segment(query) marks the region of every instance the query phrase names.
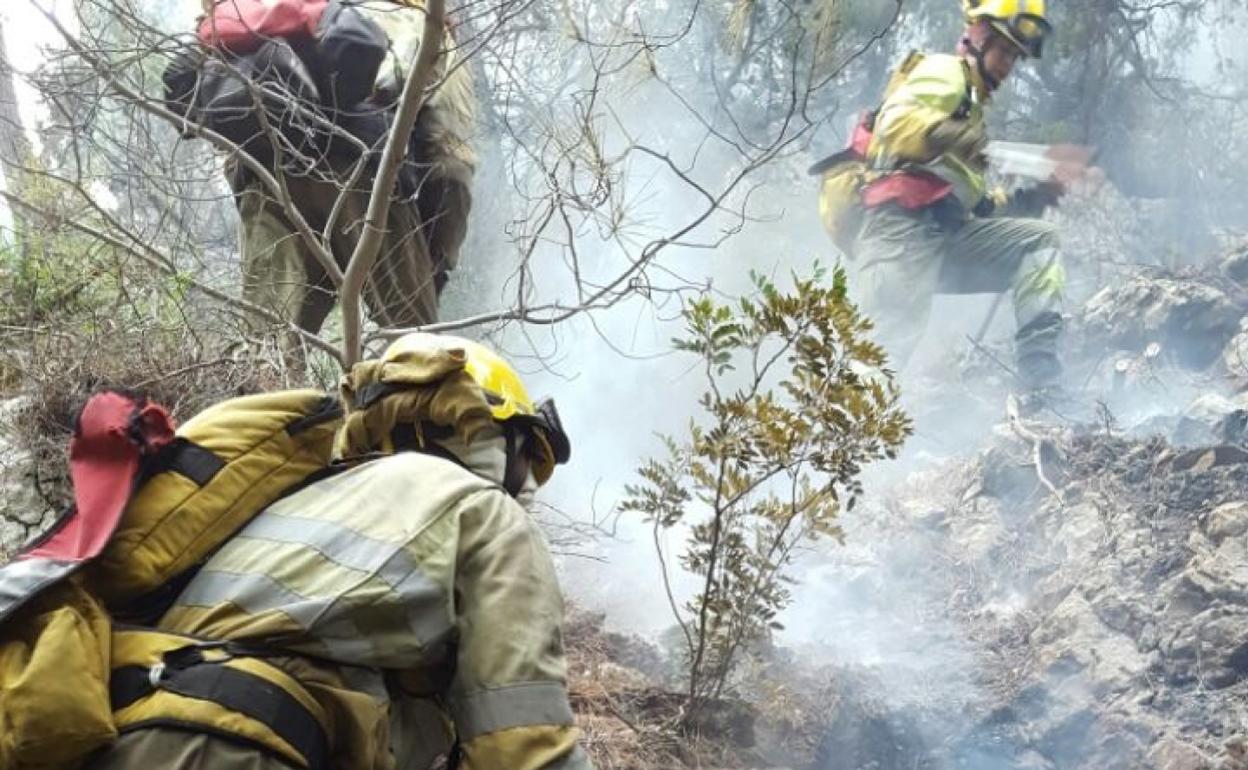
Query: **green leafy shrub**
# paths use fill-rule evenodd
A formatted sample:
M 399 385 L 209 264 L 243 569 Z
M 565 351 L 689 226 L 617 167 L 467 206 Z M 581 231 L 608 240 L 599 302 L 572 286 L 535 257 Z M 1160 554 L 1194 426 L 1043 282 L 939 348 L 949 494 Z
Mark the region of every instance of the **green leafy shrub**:
M 669 600 L 680 630 L 689 703 L 684 726 L 697 729 L 700 712 L 711 702 L 730 693 L 734 669 L 742 653 L 780 627 L 779 612 L 789 603 L 791 579 L 787 571 L 800 544 L 825 537 L 841 538 L 838 514 L 852 508 L 863 490 L 859 476 L 866 463 L 894 456 L 911 430 L 910 420 L 898 406 L 898 393 L 881 348 L 867 337 L 873 326 L 847 298 L 845 273 L 839 268 L 829 277 L 817 268 L 813 279 L 795 279 L 788 294 L 756 275 L 757 297 L 723 305 L 706 296 L 685 306 L 686 336 L 674 341 L 676 349 L 700 358 L 707 388 L 700 401 L 702 415 L 681 438 L 664 436 L 668 456 L 647 461 L 639 469 L 641 482 L 628 488 L 624 509 L 642 515 L 655 529 L 657 548 L 662 530 L 677 530 L 688 534 L 678 564 L 699 578 L 696 594 L 682 605 L 674 596 L 668 562 L 659 548 Z

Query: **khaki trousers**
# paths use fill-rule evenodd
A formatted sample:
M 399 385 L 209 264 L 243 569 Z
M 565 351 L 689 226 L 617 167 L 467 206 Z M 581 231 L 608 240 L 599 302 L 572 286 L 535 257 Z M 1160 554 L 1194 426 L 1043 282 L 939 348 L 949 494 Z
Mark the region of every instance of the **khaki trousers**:
M 285 210 L 261 184 L 251 182 L 238 192 L 237 202 L 242 224 L 243 298 L 272 311 L 310 333 L 317 333 L 337 301 L 330 279 L 288 217 Z M 368 278 L 363 297 L 374 321 L 383 326 L 420 326 L 437 320 L 438 292 L 449 266 L 435 265 L 425 241 L 418 210 L 414 202 L 394 201 L 390 207 L 386 233 L 378 260 Z M 286 180 L 292 198 L 314 232 L 322 232 L 342 192 L 339 186 L 328 180 L 289 176 Z M 366 189 L 346 191 L 329 243 L 337 263 L 344 268 L 362 233 L 370 192 Z
M 1012 293 L 1017 326 L 1016 356 L 1021 384 L 1034 388 L 1053 384 L 1061 374 L 1056 351 L 1062 325 L 1061 308 L 1065 277 L 1054 226 L 1042 220 L 1023 218 L 975 218 L 953 225 L 941 220 L 934 209 L 914 211 L 890 204 L 867 210 L 853 249 L 857 267 L 855 284 L 850 284 L 864 312 L 876 323 L 877 335 L 897 369 L 905 365 L 925 331 L 934 294 Z
M 107 750 L 87 761 L 82 770 L 291 770 L 296 767 L 260 749 L 207 734 L 160 727 L 154 727 L 124 734 Z

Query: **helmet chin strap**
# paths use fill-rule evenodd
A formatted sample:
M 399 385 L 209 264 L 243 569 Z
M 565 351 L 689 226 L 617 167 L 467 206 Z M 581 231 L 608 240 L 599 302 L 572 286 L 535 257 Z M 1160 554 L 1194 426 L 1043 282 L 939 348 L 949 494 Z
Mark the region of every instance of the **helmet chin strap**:
M 995 92 L 1001 85 L 1000 81 L 990 75 L 985 64 L 985 51 L 983 47 L 975 44 L 971 36 L 971 32 L 968 28 L 961 41 L 961 47 L 973 57 L 977 71 L 989 92 Z
M 506 460 L 503 483 L 504 489 L 514 498 L 518 496 L 527 481 L 529 465 L 523 461 L 522 453 L 525 449 L 525 440 L 520 428 L 514 425 L 504 425 Z

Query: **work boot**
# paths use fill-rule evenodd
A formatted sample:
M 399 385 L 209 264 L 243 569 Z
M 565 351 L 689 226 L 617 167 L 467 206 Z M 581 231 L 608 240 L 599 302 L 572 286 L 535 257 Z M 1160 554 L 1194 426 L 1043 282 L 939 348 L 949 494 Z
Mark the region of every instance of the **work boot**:
M 1043 411 L 1049 410 L 1069 401 L 1069 396 L 1064 390 L 1061 383 L 1062 368 L 1055 354 L 1033 353 L 1025 357 L 1019 357 L 1017 364 L 1017 375 L 1015 389 L 1023 416 L 1035 415 Z
M 1057 356 L 1057 345 L 1064 323 L 1060 313 L 1048 311 L 1041 313 L 1019 329 L 1016 335 L 1016 355 L 1018 386 L 1023 390 L 1033 390 L 1051 388 L 1061 382 L 1062 368 Z
M 1021 413 L 1026 416 L 1059 408 L 1070 401 L 1069 395 L 1062 388 L 1062 367 L 1056 353 L 1057 345 L 1063 326 L 1062 316 L 1058 312 L 1048 311 L 1039 314 L 1019 330 L 1016 335 L 1016 392 Z

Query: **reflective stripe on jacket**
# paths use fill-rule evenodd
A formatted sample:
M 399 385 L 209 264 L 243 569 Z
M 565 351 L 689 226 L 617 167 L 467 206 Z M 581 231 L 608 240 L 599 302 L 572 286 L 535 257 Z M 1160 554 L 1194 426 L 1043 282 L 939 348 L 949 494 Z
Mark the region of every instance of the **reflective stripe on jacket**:
M 986 92 L 979 78 L 961 57 L 947 54 L 925 55 L 905 77 L 904 81 L 887 95 L 876 117 L 873 140 L 868 155 L 873 168 L 897 172 L 885 178 L 914 177 L 921 179 L 935 197 L 931 203 L 952 193 L 969 212 L 976 207 L 986 192 L 986 164 L 983 158 L 960 157 L 952 152 L 940 155 L 928 144 L 928 135 L 936 125 L 949 120 L 960 120 L 982 125 L 984 119 L 982 105 Z M 949 190 L 940 191 L 940 184 L 932 185 L 933 177 L 949 185 Z M 874 200 L 875 206 L 884 201 Z
M 360 681 L 357 690 L 372 703 L 357 721 L 336 725 L 335 740 L 359 746 L 352 768 L 422 767 L 415 754 L 433 756 L 447 747 L 450 726 L 462 745 L 464 770 L 579 770 L 590 767 L 579 747 L 567 696 L 560 629 L 563 609 L 554 569 L 540 531 L 527 512 L 500 488 L 446 460 L 422 454 L 404 453 L 371 462 L 317 483 L 270 506 L 211 558 L 161 621 L 161 628 L 215 638 L 254 642 L 343 664 L 343 679 Z M 391 734 L 382 740 L 371 709 L 391 698 Z M 375 674 L 379 668 L 392 671 L 388 689 Z M 353 714 L 351 704 L 331 704 L 330 711 Z

